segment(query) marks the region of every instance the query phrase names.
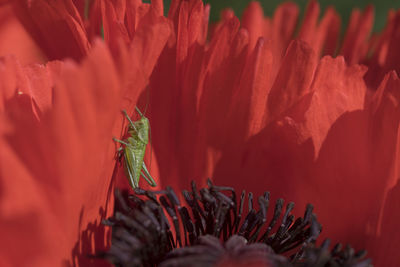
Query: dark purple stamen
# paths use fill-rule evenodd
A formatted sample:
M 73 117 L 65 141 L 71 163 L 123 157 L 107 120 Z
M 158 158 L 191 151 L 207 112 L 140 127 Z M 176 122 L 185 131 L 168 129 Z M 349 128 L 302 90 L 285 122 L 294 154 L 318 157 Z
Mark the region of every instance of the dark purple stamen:
M 364 267 L 370 266 L 370 259 L 364 259 L 366 252 L 362 250 L 356 253 L 349 245 L 342 249 L 341 245 L 337 245 L 329 252 L 329 240 L 324 241 L 319 247 L 314 244 L 321 231 L 321 226 L 312 212 L 313 206 L 307 205 L 303 218 L 297 218 L 291 213 L 295 207 L 293 202 L 288 203 L 284 209 L 284 199 L 277 199 L 272 216 L 268 215 L 270 196 L 269 191 L 256 199 L 250 191 L 247 198 L 247 212 L 243 211 L 247 193 L 242 192 L 239 203 L 234 188 L 214 185 L 208 180 L 208 187 L 198 190 L 195 183 L 191 183 L 191 191 L 183 190 L 182 195 L 187 206 L 183 205 L 173 189 L 169 187 L 161 191 L 149 191 L 137 188 L 134 195 L 121 194 L 117 189 L 116 194 L 116 210 L 114 216 L 103 223 L 113 228 L 112 245 L 108 252 L 99 254 L 118 266 L 213 266 L 219 263 L 232 260 L 238 263 L 253 261 L 270 266 L 299 266 L 306 267 L 331 266 Z M 257 210 L 254 199 L 258 204 Z M 285 257 L 280 255 L 285 252 Z

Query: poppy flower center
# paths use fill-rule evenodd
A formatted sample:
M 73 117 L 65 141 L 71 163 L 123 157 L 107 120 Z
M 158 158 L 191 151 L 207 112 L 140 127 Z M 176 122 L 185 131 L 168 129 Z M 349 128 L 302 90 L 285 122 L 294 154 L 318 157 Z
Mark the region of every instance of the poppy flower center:
M 137 188 L 134 195 L 130 195 L 125 192 L 116 191 L 116 207 L 114 216 L 103 222 L 113 228 L 112 244 L 110 250 L 101 255 L 117 266 L 370 266 L 370 259 L 365 259 L 365 251 L 355 252 L 349 245 L 343 249 L 339 243 L 329 252 L 330 240 L 325 240 L 320 247 L 315 244 L 322 227 L 318 222 L 311 203 L 307 205 L 303 217 L 297 218 L 292 214 L 294 203 L 290 201 L 285 208 L 283 199 L 279 199 L 271 206 L 270 193 L 266 192 L 257 198 L 258 205 L 254 205 L 255 199 L 251 192 L 247 194 L 243 191 L 239 197 L 232 187 L 216 186 L 208 179 L 208 187 L 197 190 L 196 185 L 193 181 L 191 191 L 182 191 L 182 197 L 186 203 L 182 204 L 180 199 L 171 187 L 158 191 L 150 191 Z

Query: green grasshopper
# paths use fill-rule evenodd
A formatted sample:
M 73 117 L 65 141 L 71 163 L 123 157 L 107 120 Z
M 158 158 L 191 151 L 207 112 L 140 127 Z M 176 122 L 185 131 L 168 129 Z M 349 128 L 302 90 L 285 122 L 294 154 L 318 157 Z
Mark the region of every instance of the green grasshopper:
M 130 125 L 128 127 L 128 133 L 131 136 L 124 140 L 119 140 L 114 137 L 113 140 L 124 145 L 124 147 L 121 146 L 118 150 L 118 154 L 123 150 L 125 161 L 125 168 L 129 181 L 131 185 L 134 189 L 138 187 L 138 183 L 141 175 L 151 186 L 155 187 L 157 185 L 149 172 L 144 161 L 145 150 L 149 140 L 148 133 L 149 135 L 149 121 L 140 111 L 136 106 L 136 110 L 139 114 L 141 118 L 137 121 L 133 122 L 124 109 L 123 112 L 128 120 Z

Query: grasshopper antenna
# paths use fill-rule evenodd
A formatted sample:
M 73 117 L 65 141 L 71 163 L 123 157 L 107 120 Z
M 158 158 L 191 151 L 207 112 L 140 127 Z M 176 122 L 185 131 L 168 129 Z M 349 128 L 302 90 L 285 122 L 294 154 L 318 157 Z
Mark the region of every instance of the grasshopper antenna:
M 148 88 L 146 95 L 147 95 L 146 98 L 147 98 L 146 103 L 144 110 L 144 112 L 142 113 L 137 106 L 135 108 L 137 112 L 138 112 L 141 117 L 143 117 L 146 113 L 149 105 L 150 95 L 150 91 Z
M 145 108 L 143 114 L 146 114 L 149 104 L 150 100 L 150 88 L 148 87 L 147 86 L 146 99 L 147 97 L 146 102 Z
M 137 106 L 135 108 L 136 110 L 139 114 L 142 119 L 144 115 L 143 115 Z

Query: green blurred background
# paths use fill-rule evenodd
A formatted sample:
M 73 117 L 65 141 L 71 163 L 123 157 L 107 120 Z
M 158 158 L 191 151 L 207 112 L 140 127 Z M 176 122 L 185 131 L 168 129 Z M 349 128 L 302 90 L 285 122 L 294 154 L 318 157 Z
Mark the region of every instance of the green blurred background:
M 354 8 L 358 8 L 362 9 L 369 4 L 375 5 L 375 18 L 374 31 L 379 31 L 384 27 L 386 20 L 388 10 L 392 8 L 396 9 L 400 8 L 400 1 L 392 0 L 374 0 L 370 1 L 364 0 L 320 0 L 319 2 L 321 6 L 322 14 L 327 6 L 334 6 L 335 8 L 342 17 L 342 31 L 345 24 L 346 26 L 352 9 Z M 211 20 L 214 21 L 218 20 L 220 13 L 224 8 L 231 7 L 240 18 L 242 12 L 251 0 L 206 0 L 205 2 L 211 4 Z M 266 15 L 271 16 L 277 5 L 288 1 L 276 0 L 260 0 Z M 309 0 L 292 0 L 291 2 L 297 3 L 301 7 L 302 15 Z M 169 6 L 170 0 L 165 1 L 167 7 Z

